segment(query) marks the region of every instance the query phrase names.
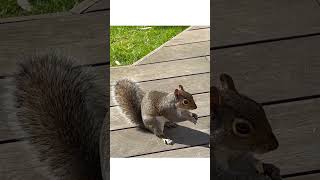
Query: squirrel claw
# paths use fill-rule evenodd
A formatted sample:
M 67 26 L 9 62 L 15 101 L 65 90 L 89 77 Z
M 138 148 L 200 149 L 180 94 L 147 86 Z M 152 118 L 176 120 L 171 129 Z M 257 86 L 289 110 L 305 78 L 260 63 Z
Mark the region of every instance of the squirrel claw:
M 195 124 L 196 124 L 198 119 L 198 115 L 194 113 L 192 113 L 192 118 L 191 122 Z
M 196 120 L 198 120 L 198 115 L 194 113 L 192 113 L 192 117 Z
M 174 144 L 173 140 L 169 139 L 162 139 L 166 145 L 173 145 Z
M 280 180 L 282 179 L 280 173 L 280 169 L 274 165 L 272 164 L 263 163 L 262 165 L 266 175 L 268 176 L 273 180 Z

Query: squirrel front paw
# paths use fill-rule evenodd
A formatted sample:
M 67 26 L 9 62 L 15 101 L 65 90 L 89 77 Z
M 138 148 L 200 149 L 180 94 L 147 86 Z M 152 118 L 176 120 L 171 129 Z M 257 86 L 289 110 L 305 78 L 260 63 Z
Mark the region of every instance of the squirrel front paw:
M 195 125 L 196 124 L 198 119 L 198 115 L 194 113 L 190 114 L 192 115 L 192 118 L 191 123 L 192 121 Z
M 271 178 L 273 180 L 280 180 L 282 179 L 280 173 L 280 169 L 274 165 L 273 164 L 263 163 L 264 174 Z
M 173 145 L 174 143 L 174 141 L 170 139 L 166 139 L 164 138 L 162 139 L 166 145 Z

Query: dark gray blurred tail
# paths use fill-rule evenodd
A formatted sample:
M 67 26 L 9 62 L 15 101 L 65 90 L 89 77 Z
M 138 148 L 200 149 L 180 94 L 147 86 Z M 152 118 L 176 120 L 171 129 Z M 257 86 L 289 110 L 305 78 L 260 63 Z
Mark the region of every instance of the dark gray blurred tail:
M 76 66 L 69 59 L 53 54 L 41 56 L 36 56 L 29 59 L 20 64 L 16 78 L 17 113 L 18 121 L 21 125 L 23 130 L 30 136 L 30 142 L 36 151 L 41 161 L 45 163 L 51 173 L 60 179 L 86 179 L 90 180 L 101 179 L 100 161 L 99 154 L 99 143 L 101 126 L 106 112 L 106 102 L 105 89 L 98 87 L 94 73 L 82 67 Z

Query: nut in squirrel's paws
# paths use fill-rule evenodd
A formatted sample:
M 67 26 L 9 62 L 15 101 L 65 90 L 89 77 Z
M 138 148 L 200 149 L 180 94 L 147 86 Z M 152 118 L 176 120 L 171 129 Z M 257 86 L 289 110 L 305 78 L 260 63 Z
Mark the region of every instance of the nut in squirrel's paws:
M 162 139 L 166 145 L 173 145 L 174 144 L 173 140 L 169 139 Z
M 192 118 L 191 122 L 195 124 L 196 124 L 198 119 L 198 115 L 194 113 L 192 113 L 193 120 Z
M 280 169 L 274 165 L 272 164 L 263 163 L 264 174 L 271 178 L 273 180 L 280 180 L 282 179 L 280 173 Z

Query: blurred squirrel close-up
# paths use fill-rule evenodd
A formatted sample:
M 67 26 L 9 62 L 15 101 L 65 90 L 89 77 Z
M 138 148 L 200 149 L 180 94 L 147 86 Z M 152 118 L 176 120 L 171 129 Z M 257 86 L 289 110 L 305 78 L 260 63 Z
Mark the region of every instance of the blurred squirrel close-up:
M 210 90 L 211 116 L 211 134 L 210 138 L 211 146 L 211 164 L 214 170 L 210 175 L 216 180 L 281 180 L 280 169 L 272 164 L 264 163 L 254 157 L 254 154 L 263 154 L 274 150 L 278 148 L 279 144 L 277 139 L 273 132 L 262 106 L 258 103 L 244 95 L 240 94 L 237 90 L 231 77 L 225 73 L 220 75 L 221 88 L 211 86 Z
M 109 179 L 109 115 L 108 111 L 109 95 L 106 82 L 98 84 L 99 76 L 88 67 L 79 66 L 71 59 L 54 53 L 50 53 L 45 55 L 36 55 L 29 58 L 18 64 L 17 72 L 14 76 L 7 79 L 8 83 L 7 92 L 4 96 L 4 103 L 9 106 L 1 109 L 7 112 L 9 118 L 1 122 L 7 124 L 14 132 L 21 131 L 25 134 L 29 146 L 25 148 L 25 152 L 31 157 L 36 156 L 38 160 L 34 167 L 43 167 L 40 172 L 46 177 L 50 179 L 86 180 L 105 179 Z
M 78 66 L 68 58 L 51 53 L 51 54 L 34 56 L 19 64 L 16 74 L 12 77 L 8 78 L 9 84 L 4 104 L 13 105 L 2 109 L 10 115 L 6 122 L 14 130 L 19 130 L 24 132 L 30 147 L 27 152 L 38 157 L 41 166 L 47 169 L 46 176 L 56 179 L 109 179 L 109 173 L 109 116 L 108 109 L 109 95 L 106 86 L 102 87 L 98 82 L 99 76 L 88 67 Z M 276 149 L 279 145 L 261 105 L 238 92 L 231 77 L 223 73 L 220 77 L 221 89 L 211 86 L 210 95 L 213 129 L 211 133 L 211 158 L 215 171 L 211 172 L 214 179 L 267 180 L 281 180 L 279 168 L 271 164 L 263 163 L 254 157 L 253 153 L 262 154 Z M 171 96 L 182 97 L 176 104 L 180 103 L 186 109 L 196 109 L 193 97 L 180 86 Z M 144 94 L 132 81 L 120 80 L 116 86 L 119 90 L 123 87 L 134 86 L 125 90 L 135 90 L 134 94 L 141 92 L 138 102 L 147 105 L 149 101 L 143 102 L 142 98 Z M 130 98 L 130 92 L 124 94 L 127 96 L 121 96 L 122 90 L 116 96 L 121 106 L 128 109 L 132 106 L 126 107 L 123 104 L 129 102 L 123 98 Z M 198 115 L 188 113 L 188 119 L 195 123 Z M 131 114 L 131 116 L 140 118 L 142 124 L 150 121 L 142 119 L 141 114 Z M 169 144 L 167 139 L 155 131 L 155 135 L 163 138 L 165 143 Z M 171 94 L 162 94 L 169 97 Z M 184 102 L 186 98 L 190 103 Z M 139 107 L 138 113 L 142 112 Z M 149 113 L 150 109 L 144 113 Z

